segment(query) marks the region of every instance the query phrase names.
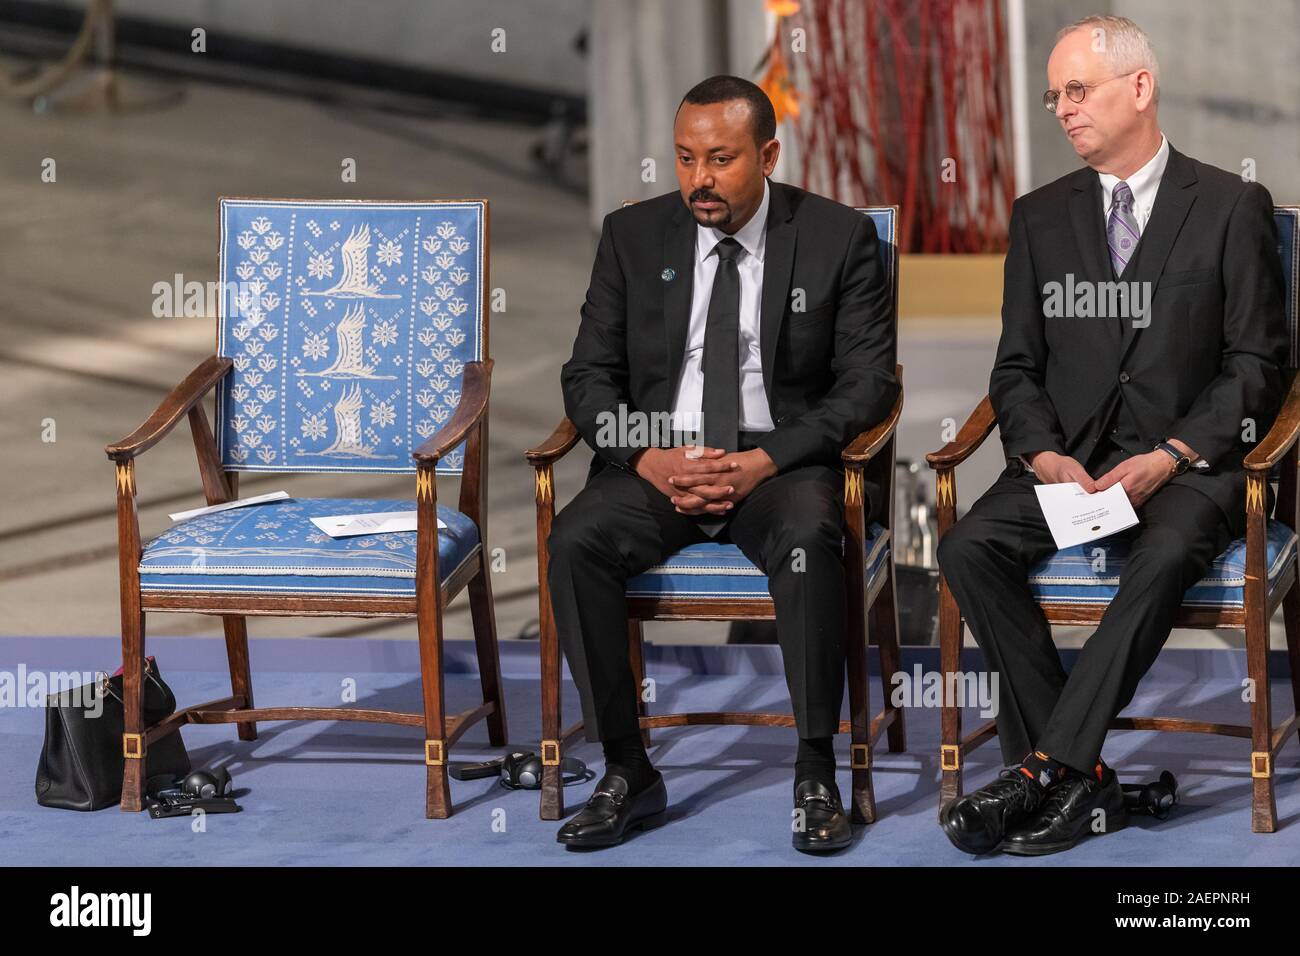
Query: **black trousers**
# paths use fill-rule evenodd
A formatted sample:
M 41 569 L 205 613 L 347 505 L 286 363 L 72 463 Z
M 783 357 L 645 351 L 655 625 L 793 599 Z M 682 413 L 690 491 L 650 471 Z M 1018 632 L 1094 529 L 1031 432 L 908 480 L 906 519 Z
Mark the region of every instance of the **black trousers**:
M 1137 686 L 1168 637 L 1183 596 L 1232 540 L 1223 511 L 1209 498 L 1186 486 L 1165 484 L 1136 512 L 1141 524 L 1130 530 L 1131 550 L 1115 596 L 1096 631 L 1088 638 L 1068 676 L 1064 670 L 1043 612 L 1031 595 L 1027 580 L 1029 568 L 1056 551 L 1033 489 L 1038 478 L 1009 469 L 944 536 L 938 550 L 939 564 L 974 637 L 999 681 L 998 734 L 1006 764 L 1018 763 L 1033 748 L 1085 773 L 1097 763 L 1109 724 L 1132 699 Z M 1097 478 L 1126 455 L 1117 453 L 1087 469 Z
M 734 508 L 725 530 L 711 540 L 690 516 L 680 514 L 658 488 L 633 473 L 610 465 L 593 475 L 582 491 L 556 516 L 548 542 L 550 591 L 560 641 L 581 697 L 587 739 L 608 740 L 638 732 L 637 693 L 627 643 L 625 582 L 687 545 L 710 540 L 732 542 L 768 576 L 787 683 L 800 737 L 823 737 L 837 733 L 845 680 L 845 577 L 843 569 L 843 473 L 827 466 L 797 468 L 764 481 Z

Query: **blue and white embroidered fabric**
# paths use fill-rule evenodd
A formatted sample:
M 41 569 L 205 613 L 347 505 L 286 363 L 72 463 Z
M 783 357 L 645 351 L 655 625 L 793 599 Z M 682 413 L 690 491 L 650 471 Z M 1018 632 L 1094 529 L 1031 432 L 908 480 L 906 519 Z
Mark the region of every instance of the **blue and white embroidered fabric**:
M 222 199 L 221 206 L 219 352 L 235 361 L 233 370 L 218 387 L 216 437 L 223 464 L 231 471 L 413 472 L 412 452 L 450 418 L 460 401 L 465 362 L 483 358 L 486 204 L 481 201 L 415 203 L 325 202 Z M 438 462 L 439 474 L 462 473 L 464 443 Z
M 1131 544 L 1130 536 L 1122 534 L 1065 549 L 1030 570 L 1029 585 L 1035 599 L 1041 603 L 1108 604 L 1115 598 Z M 1184 605 L 1208 608 L 1240 608 L 1244 606 L 1244 589 L 1246 578 L 1246 546 L 1244 537 L 1234 540 L 1223 554 L 1216 558 L 1200 581 L 1189 589 L 1184 598 Z M 1281 522 L 1270 520 L 1267 525 L 1266 544 L 1267 590 L 1271 594 L 1296 554 L 1297 536 Z
M 320 531 L 309 519 L 324 516 L 414 510 L 414 501 L 386 499 L 288 499 L 200 516 L 182 521 L 146 544 L 139 567 L 142 591 L 164 590 L 352 594 L 411 596 L 415 594 L 416 532 L 402 532 L 334 538 Z M 440 577 L 444 580 L 473 555 L 480 534 L 471 518 L 446 506 L 437 506 L 438 517 L 447 525 L 437 532 Z

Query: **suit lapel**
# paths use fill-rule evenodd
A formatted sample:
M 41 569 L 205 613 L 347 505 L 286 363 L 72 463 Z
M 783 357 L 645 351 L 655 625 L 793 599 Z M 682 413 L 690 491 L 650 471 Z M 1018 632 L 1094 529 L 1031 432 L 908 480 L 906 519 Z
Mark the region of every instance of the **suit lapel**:
M 792 272 L 797 232 L 782 184 L 769 182 L 770 194 L 764 257 L 760 320 L 760 343 L 763 380 L 770 407 L 773 392 L 772 381 L 777 343 L 786 308 Z
M 697 229 L 695 221 L 684 205 L 679 205 L 671 220 L 665 233 L 663 255 L 664 270 L 660 278 L 664 281 L 664 320 L 667 354 L 667 393 L 665 407 L 671 407 L 684 359 L 691 311 Z
M 1126 270 L 1125 281 L 1149 282 L 1153 291 L 1162 273 L 1169 255 L 1195 199 L 1197 177 L 1194 166 L 1186 157 L 1171 147 L 1168 160 L 1147 225 L 1142 234 L 1137 254 L 1136 270 Z M 1126 358 L 1138 336 L 1139 330 L 1130 318 L 1123 322 L 1121 361 Z
M 1098 173 L 1086 167 L 1073 175 L 1069 211 L 1075 238 L 1081 254 L 1084 272 L 1082 278 L 1093 283 L 1095 289 L 1099 283 L 1111 281 L 1113 277 L 1104 223 L 1102 217 L 1103 198 Z M 1120 347 L 1120 333 L 1114 321 L 1102 322 L 1108 340 L 1117 351 Z

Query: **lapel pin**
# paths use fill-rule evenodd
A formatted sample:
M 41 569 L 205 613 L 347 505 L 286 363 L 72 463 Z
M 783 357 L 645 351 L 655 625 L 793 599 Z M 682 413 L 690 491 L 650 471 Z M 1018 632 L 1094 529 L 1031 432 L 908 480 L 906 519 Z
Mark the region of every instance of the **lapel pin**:
M 661 273 L 661 279 L 665 282 L 669 282 L 673 280 L 676 274 L 674 270 L 670 268 L 665 268 Z

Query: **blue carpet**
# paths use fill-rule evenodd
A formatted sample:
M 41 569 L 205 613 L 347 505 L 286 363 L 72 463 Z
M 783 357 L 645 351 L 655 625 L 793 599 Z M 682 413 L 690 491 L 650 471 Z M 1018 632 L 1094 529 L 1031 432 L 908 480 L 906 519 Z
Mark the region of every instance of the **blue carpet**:
M 1300 859 L 1300 744 L 1290 742 L 1277 763 L 1280 830 L 1272 835 L 1250 833 L 1249 741 L 1189 734 L 1113 733 L 1104 754 L 1125 781 L 1153 779 L 1168 768 L 1180 779 L 1181 804 L 1165 823 L 1141 817 L 1125 830 L 1086 841 L 1069 853 L 1033 860 L 996 856 L 975 861 L 953 849 L 936 826 L 938 710 L 912 707 L 906 712 L 909 753 L 876 752 L 875 789 L 880 816 L 849 849 L 827 859 L 802 856 L 788 845 L 794 733 L 780 728 L 687 728 L 657 731 L 652 757 L 665 773 L 671 802 L 669 825 L 602 852 L 570 853 L 553 842 L 557 824 L 538 820 L 536 792 L 507 792 L 490 780 L 451 783 L 456 814 L 447 821 L 424 820 L 420 733 L 413 729 L 349 723 L 263 723 L 258 742 L 239 742 L 231 725 L 187 726 L 182 733 L 196 766 L 225 764 L 235 779 L 244 813 L 207 817 L 207 832 L 192 833 L 189 819 L 152 820 L 143 814 L 65 812 L 35 805 L 32 784 L 43 733 L 44 711 L 34 707 L 4 707 L 0 717 L 0 840 L 7 864 L 246 865 L 885 865 L 1047 866 L 1062 865 L 1295 865 Z M 358 706 L 418 711 L 421 691 L 414 670 L 415 642 L 360 640 L 253 640 L 254 685 L 258 704 L 339 705 L 344 680 L 355 679 Z M 784 709 L 788 706 L 775 648 L 648 648 L 651 674 L 658 680 L 658 709 Z M 1194 715 L 1207 720 L 1245 722 L 1248 711 L 1240 699 L 1242 652 L 1172 651 L 1163 654 L 1128 712 Z M 182 705 L 229 693 L 221 641 L 151 637 L 150 646 Z M 0 669 L 114 669 L 118 644 L 110 639 L 0 639 Z M 512 742 L 535 750 L 540 728 L 535 646 L 512 643 L 503 648 Z M 449 713 L 470 707 L 479 699 L 470 645 L 450 643 Z M 980 785 L 998 770 L 997 746 L 990 742 L 968 758 L 966 785 Z M 495 756 L 480 723 L 451 752 L 455 762 Z M 934 649 L 907 649 L 904 664 L 935 667 Z M 1274 680 L 1275 714 L 1290 713 L 1290 688 Z M 575 810 L 590 791 L 591 783 L 566 790 L 568 806 Z M 579 713 L 572 685 L 566 685 L 566 725 Z M 599 764 L 599 748 L 585 743 L 570 753 Z M 837 738 L 844 761 L 848 740 Z

